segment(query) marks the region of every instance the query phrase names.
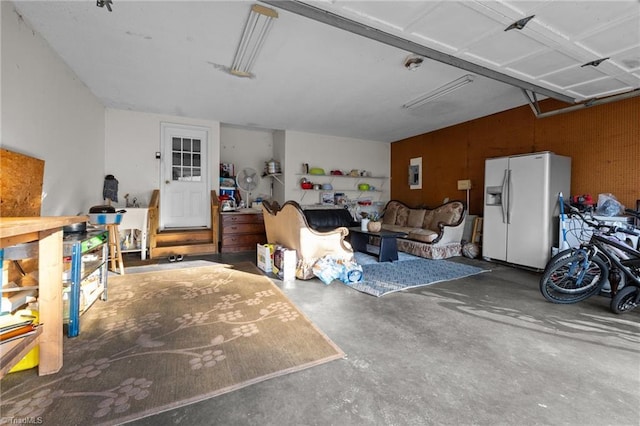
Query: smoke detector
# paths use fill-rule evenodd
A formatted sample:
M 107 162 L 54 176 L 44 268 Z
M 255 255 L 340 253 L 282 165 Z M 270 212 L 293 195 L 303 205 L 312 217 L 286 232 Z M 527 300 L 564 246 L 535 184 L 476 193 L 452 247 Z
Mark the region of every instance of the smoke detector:
M 404 67 L 410 71 L 414 71 L 421 66 L 424 60 L 424 58 L 418 55 L 413 54 L 408 56 L 407 56 L 404 62 Z

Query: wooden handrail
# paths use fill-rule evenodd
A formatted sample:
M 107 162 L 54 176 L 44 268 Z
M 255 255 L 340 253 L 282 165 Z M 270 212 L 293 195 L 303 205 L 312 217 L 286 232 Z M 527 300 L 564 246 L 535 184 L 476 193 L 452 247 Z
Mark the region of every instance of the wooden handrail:
M 219 253 L 219 242 L 220 228 L 219 224 L 220 218 L 220 205 L 218 197 L 215 190 L 211 190 L 211 221 L 212 237 L 212 241 L 214 245 L 214 249 L 215 253 Z
M 149 259 L 151 259 L 153 255 L 153 251 L 157 246 L 157 238 L 156 238 L 159 226 L 159 198 L 160 194 L 159 189 L 153 190 L 148 210 L 149 210 L 148 216 L 149 236 Z

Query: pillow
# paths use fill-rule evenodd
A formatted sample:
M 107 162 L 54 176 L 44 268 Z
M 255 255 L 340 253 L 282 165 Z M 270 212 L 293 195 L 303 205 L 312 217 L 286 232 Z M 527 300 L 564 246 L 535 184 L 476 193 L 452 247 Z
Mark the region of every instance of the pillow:
M 408 233 L 408 237 L 409 239 L 423 242 L 430 243 L 437 238 L 439 234 L 431 230 L 425 229 L 420 229 L 418 230 L 414 230 Z
M 422 226 L 425 214 L 425 209 L 411 209 L 408 216 L 407 225 L 408 227 L 417 228 L 421 228 Z
M 409 215 L 410 209 L 404 206 L 399 206 L 396 217 L 396 222 L 395 224 L 399 226 L 407 226 L 408 217 Z
M 395 225 L 396 219 L 397 214 L 398 204 L 394 203 L 389 203 L 383 215 L 382 219 L 382 223 L 388 225 Z
M 425 212 L 424 219 L 421 228 L 426 229 L 431 229 L 433 224 L 436 227 L 434 223 L 433 223 L 433 219 L 435 214 L 433 210 L 429 210 Z
M 432 226 L 437 228 L 438 223 L 442 222 L 447 225 L 455 224 L 460 218 L 460 214 L 459 210 L 450 206 L 445 207 L 436 209 L 433 220 Z

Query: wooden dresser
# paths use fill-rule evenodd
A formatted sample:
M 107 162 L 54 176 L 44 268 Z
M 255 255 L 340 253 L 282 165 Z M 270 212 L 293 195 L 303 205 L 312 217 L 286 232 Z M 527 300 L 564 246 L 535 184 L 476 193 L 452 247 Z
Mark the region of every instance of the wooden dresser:
M 248 209 L 246 211 L 230 212 L 220 212 L 221 252 L 224 253 L 255 250 L 257 243 L 264 244 L 266 241 L 265 229 L 262 212 L 256 210 Z

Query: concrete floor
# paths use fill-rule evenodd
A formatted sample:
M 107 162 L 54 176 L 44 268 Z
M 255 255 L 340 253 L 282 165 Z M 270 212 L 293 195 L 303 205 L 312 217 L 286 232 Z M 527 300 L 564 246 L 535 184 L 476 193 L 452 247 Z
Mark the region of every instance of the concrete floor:
M 137 421 L 136 425 L 178 424 L 205 425 L 640 425 L 640 310 L 619 317 L 608 310 L 609 298 L 597 296 L 575 305 L 556 305 L 545 301 L 538 290 L 539 274 L 485 261 L 456 258 L 455 260 L 489 268 L 492 272 L 376 298 L 353 290 L 336 281 L 327 287 L 317 279 L 286 284 L 275 281 L 295 304 L 347 354 L 347 358 L 267 381 L 208 400 Z M 255 261 L 252 255 L 216 256 L 197 258 L 231 263 L 244 260 Z

